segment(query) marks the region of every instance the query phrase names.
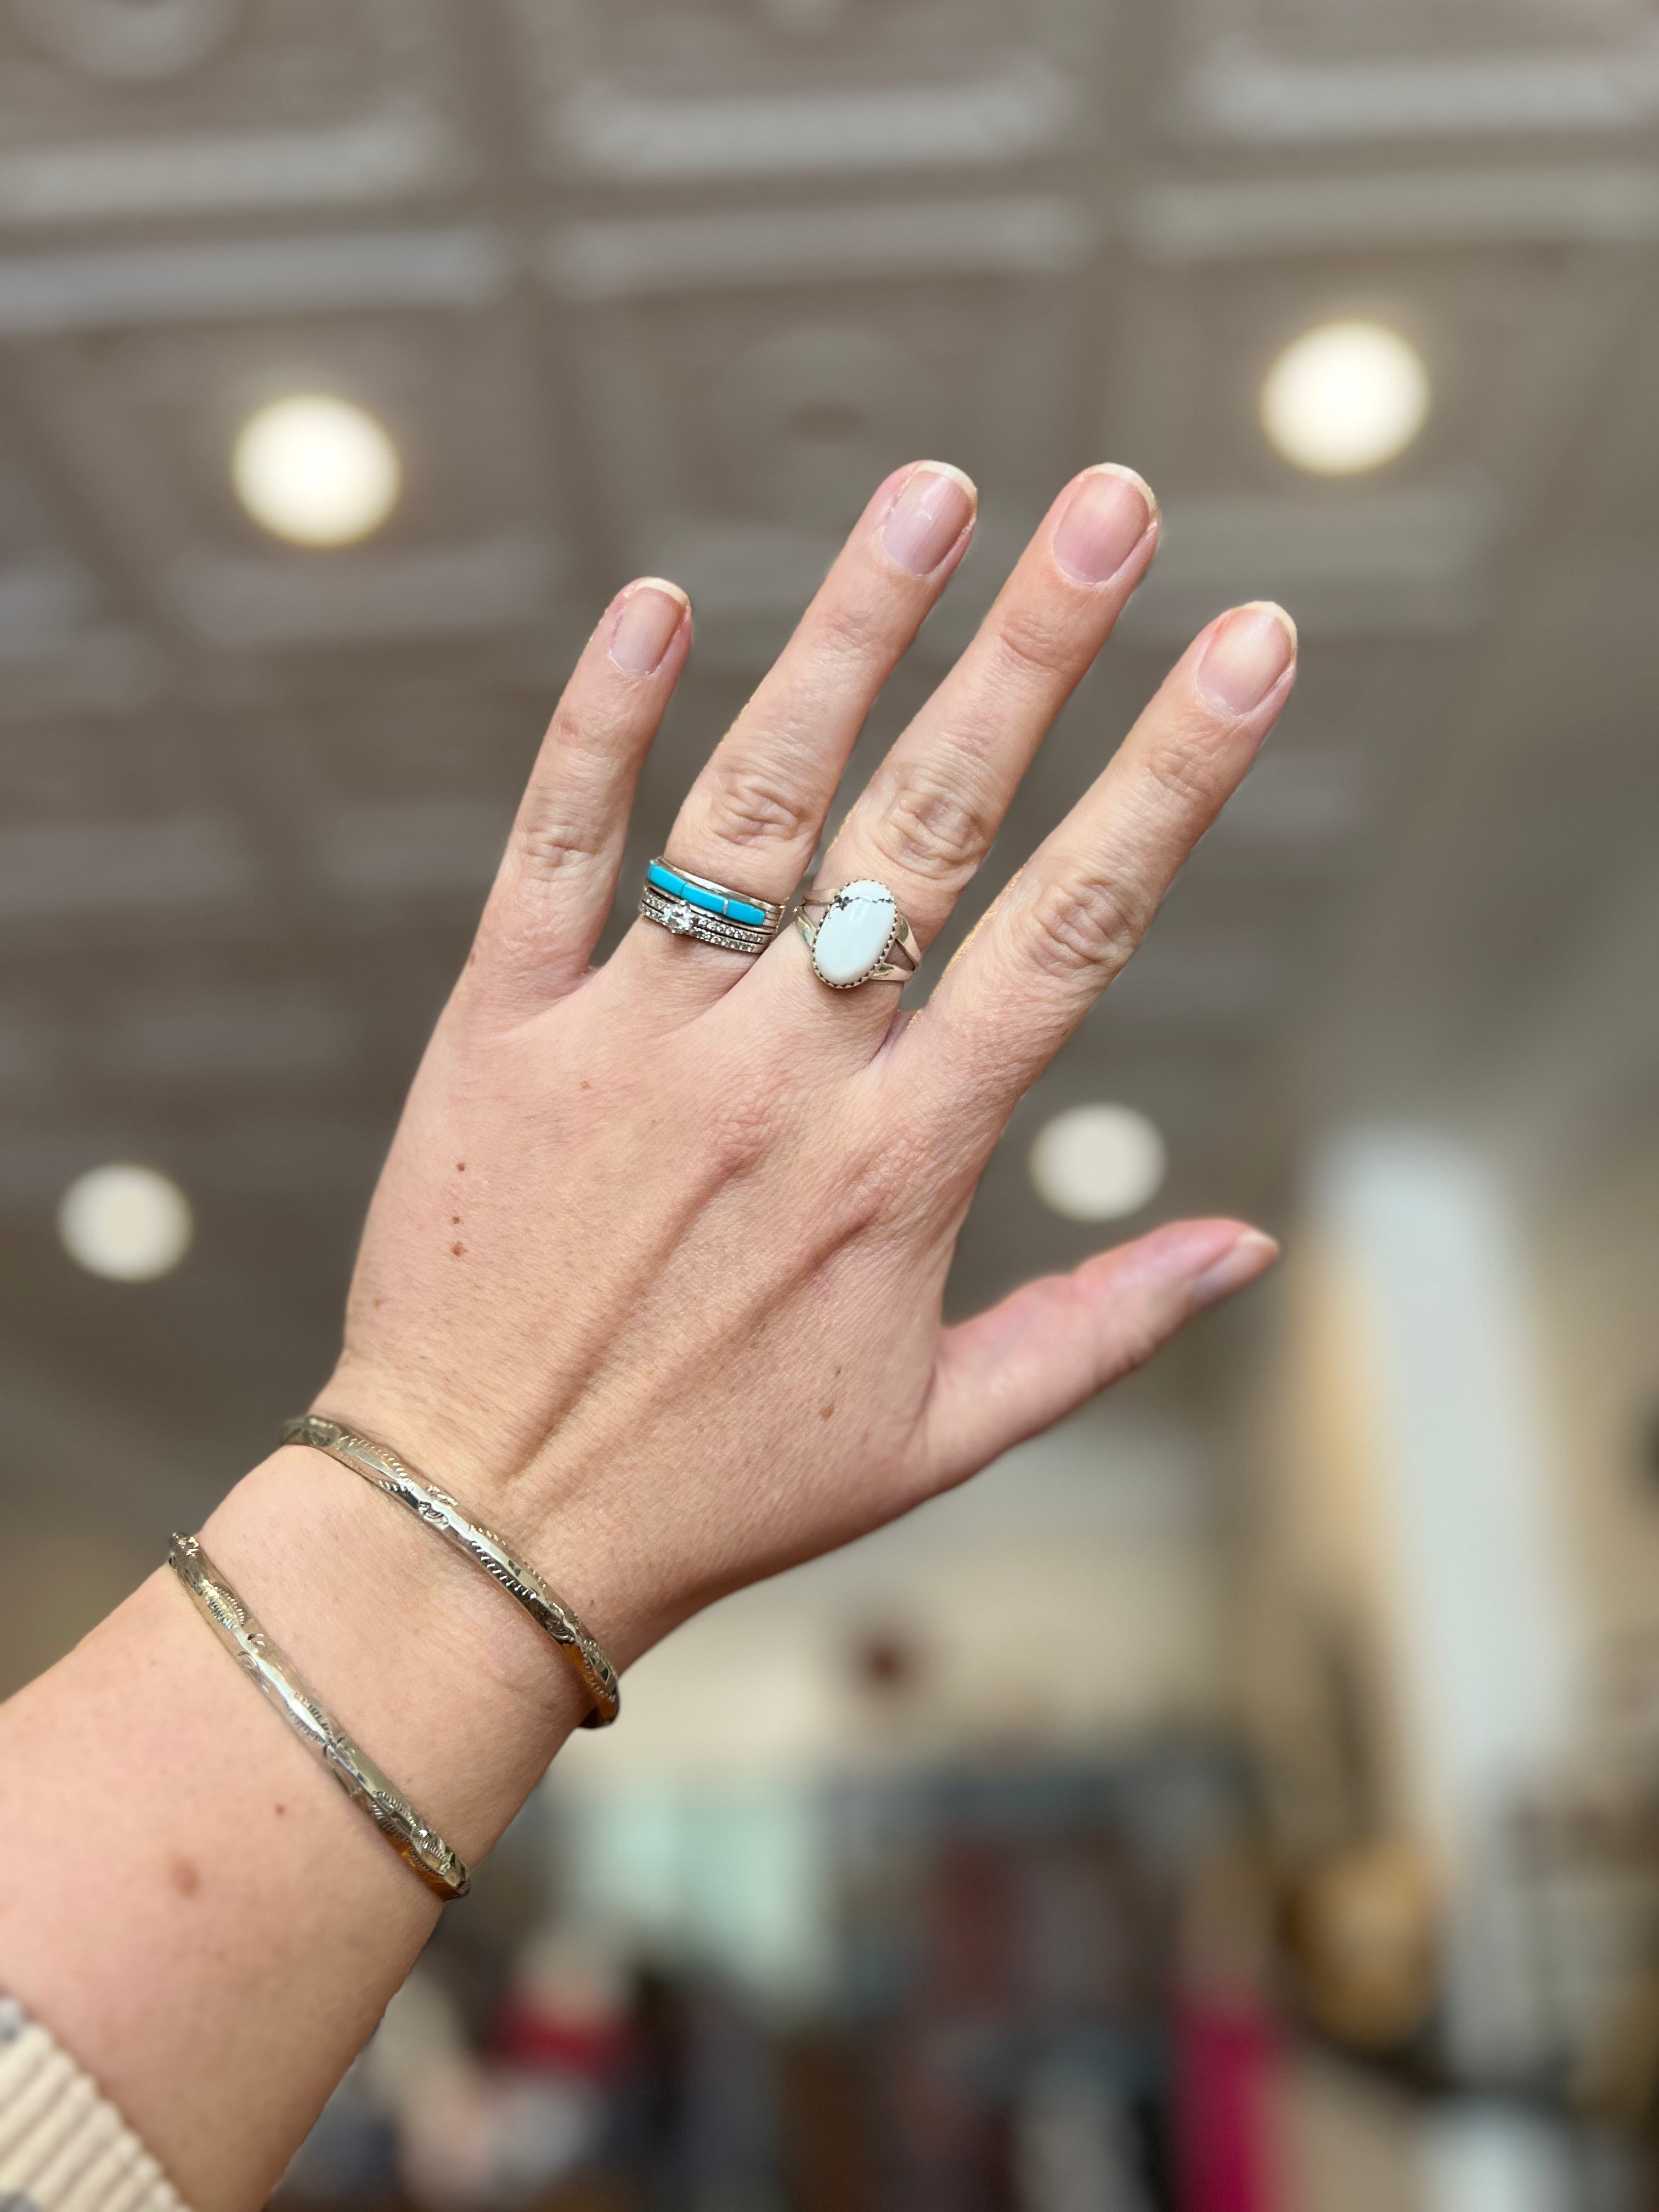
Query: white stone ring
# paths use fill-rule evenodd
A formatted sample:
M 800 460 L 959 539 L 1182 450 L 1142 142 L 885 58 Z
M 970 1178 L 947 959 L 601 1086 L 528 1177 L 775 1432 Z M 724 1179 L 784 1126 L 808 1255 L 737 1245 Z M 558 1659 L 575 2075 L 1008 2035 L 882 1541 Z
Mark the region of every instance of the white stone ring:
M 802 901 L 796 915 L 797 926 L 811 950 L 813 969 L 825 986 L 842 991 L 872 981 L 906 983 L 921 965 L 921 950 L 890 888 L 875 878 L 856 879 L 832 893 L 815 894 Z

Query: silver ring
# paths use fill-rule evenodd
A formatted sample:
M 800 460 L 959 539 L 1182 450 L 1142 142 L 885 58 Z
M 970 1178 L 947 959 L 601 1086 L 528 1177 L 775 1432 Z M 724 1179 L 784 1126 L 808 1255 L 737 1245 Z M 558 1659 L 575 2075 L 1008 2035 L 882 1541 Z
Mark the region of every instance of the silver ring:
M 833 989 L 850 989 L 872 981 L 907 983 L 920 966 L 921 956 L 916 939 L 890 889 L 876 878 L 854 879 L 833 893 L 815 894 L 802 901 L 796 916 L 798 928 L 811 950 L 813 968 L 820 981 Z
M 659 856 L 648 866 L 638 907 L 639 915 L 671 933 L 752 957 L 764 950 L 782 927 L 786 908 L 675 868 Z

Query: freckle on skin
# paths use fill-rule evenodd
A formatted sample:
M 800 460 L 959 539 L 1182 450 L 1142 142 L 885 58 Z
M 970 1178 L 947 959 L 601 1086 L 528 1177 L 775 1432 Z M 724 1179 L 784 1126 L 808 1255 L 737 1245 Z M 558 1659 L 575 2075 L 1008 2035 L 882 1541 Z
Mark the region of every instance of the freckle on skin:
M 285 1816 L 287 1809 L 285 1804 L 278 1802 L 274 1807 L 275 1814 L 279 1817 Z
M 452 1216 L 452 1225 L 459 1225 L 462 1218 L 459 1215 Z
M 457 1240 L 451 1247 L 452 1254 L 456 1256 L 463 1256 L 465 1249 L 464 1244 Z
M 831 1418 L 835 1410 L 833 1402 L 827 1402 L 819 1407 L 819 1418 L 826 1421 Z
M 591 1091 L 592 1085 L 588 1079 L 581 1079 L 580 1085 L 580 1090 L 584 1091 Z
M 190 1898 L 197 1894 L 201 1886 L 200 1869 L 193 1861 L 183 1854 L 175 1852 L 169 1856 L 167 1867 L 168 1879 L 173 1888 L 180 1897 Z
M 457 1163 L 457 1172 L 465 1172 L 466 1165 L 465 1161 L 460 1161 Z

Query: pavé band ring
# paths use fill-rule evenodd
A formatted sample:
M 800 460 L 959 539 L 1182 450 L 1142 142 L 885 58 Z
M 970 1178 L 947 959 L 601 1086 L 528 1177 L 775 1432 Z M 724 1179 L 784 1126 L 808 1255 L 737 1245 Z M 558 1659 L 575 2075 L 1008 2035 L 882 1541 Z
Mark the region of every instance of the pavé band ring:
M 802 901 L 796 917 L 799 929 L 811 950 L 813 969 L 823 982 L 835 989 L 850 989 L 871 981 L 907 983 L 921 965 L 921 948 L 890 889 L 876 878 L 853 880 L 833 893 L 815 894 Z
M 753 956 L 764 950 L 782 927 L 786 908 L 672 867 L 660 855 L 649 865 L 639 902 L 640 915 L 677 935 L 691 937 L 722 949 Z

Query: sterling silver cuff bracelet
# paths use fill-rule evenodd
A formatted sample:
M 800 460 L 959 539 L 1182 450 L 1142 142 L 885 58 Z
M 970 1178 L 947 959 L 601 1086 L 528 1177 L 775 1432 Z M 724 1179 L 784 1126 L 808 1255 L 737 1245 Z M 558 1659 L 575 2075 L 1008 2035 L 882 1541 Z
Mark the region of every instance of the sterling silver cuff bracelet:
M 358 1747 L 282 1651 L 274 1644 L 193 1536 L 174 1533 L 167 1564 L 202 1614 L 251 1679 L 429 1888 L 447 1902 L 467 1894 L 471 1877 L 465 1863 L 425 1821 L 369 1757 Z
M 531 1616 L 578 1677 L 590 1704 L 581 1725 L 589 1728 L 605 1727 L 616 1720 L 621 1702 L 617 1677 L 607 1656 L 574 1613 L 555 1595 L 534 1569 L 514 1554 L 502 1536 L 470 1517 L 454 1498 L 408 1467 L 387 1447 L 326 1417 L 308 1414 L 286 1422 L 280 1431 L 283 1443 L 309 1446 L 326 1454 L 399 1504 L 490 1576 Z

